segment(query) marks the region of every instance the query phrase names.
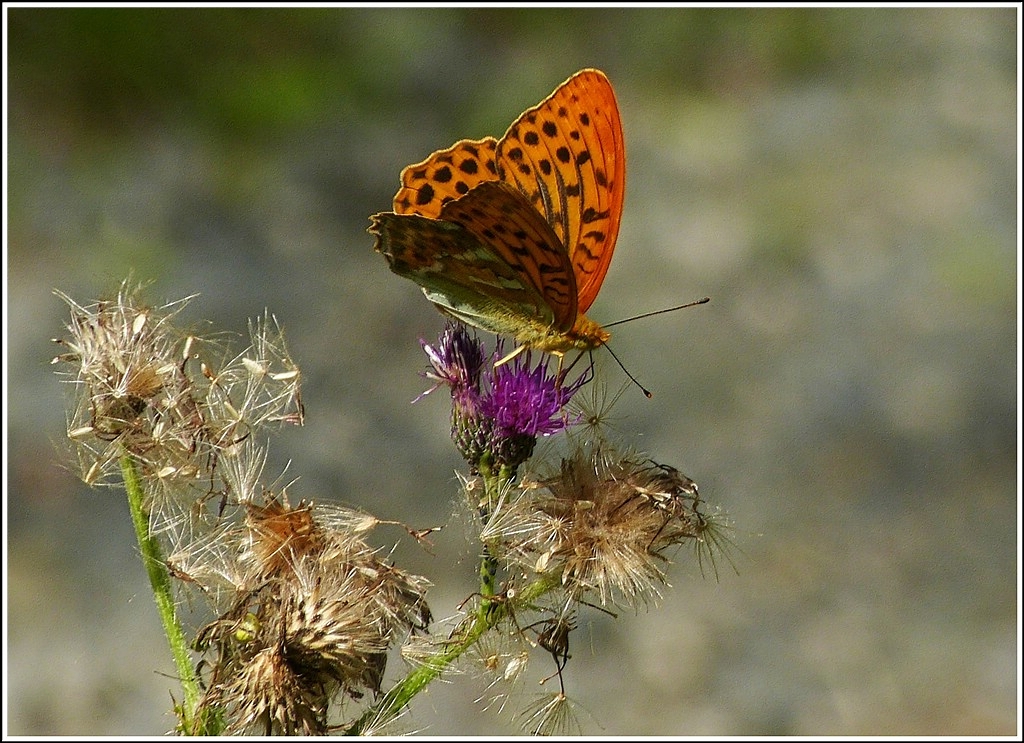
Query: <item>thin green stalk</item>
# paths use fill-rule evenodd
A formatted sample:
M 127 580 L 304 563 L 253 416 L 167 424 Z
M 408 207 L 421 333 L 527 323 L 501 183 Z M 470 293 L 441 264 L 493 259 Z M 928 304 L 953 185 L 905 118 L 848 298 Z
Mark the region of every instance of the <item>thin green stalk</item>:
M 371 722 L 378 727 L 395 718 L 424 687 L 442 674 L 447 667 L 475 644 L 485 632 L 498 624 L 515 607 L 529 607 L 545 593 L 559 585 L 559 577 L 555 574 L 545 574 L 516 593 L 515 602 L 490 602 L 491 610 L 485 614 L 478 613 L 471 624 L 459 638 L 450 641 L 436 654 L 426 659 L 423 665 L 413 671 L 384 695 L 379 702 L 369 709 L 345 731 L 345 735 L 361 735 Z
M 486 511 L 481 513 L 481 518 L 485 523 L 498 503 L 501 492 L 514 478 L 516 470 L 501 466 L 496 473 L 491 466 L 490 455 L 485 455 L 478 467 L 484 483 Z M 499 564 L 490 546 L 485 543 L 479 572 L 480 580 L 480 593 L 483 598 L 479 607 L 479 615 L 484 618 L 491 609 L 494 603 L 491 598 L 497 594 L 497 575 Z
M 182 686 L 184 696 L 180 709 L 182 730 L 192 734 L 219 734 L 218 726 L 210 715 L 203 715 L 202 719 L 197 720 L 196 715 L 201 693 L 193 668 L 189 644 L 177 617 L 170 576 L 158 541 L 151 533 L 149 527 L 149 514 L 144 503 L 144 491 L 136 461 L 129 455 L 123 455 L 120 462 L 131 514 L 144 564 L 146 568 L 160 615 Z
M 485 544 L 479 572 L 482 599 L 472 623 L 459 637 L 451 639 L 441 651 L 431 657 L 388 691 L 379 702 L 369 709 L 344 732 L 348 735 L 359 735 L 372 723 L 376 728 L 397 717 L 417 693 L 442 674 L 444 670 L 477 642 L 484 633 L 494 627 L 515 608 L 531 607 L 539 597 L 559 584 L 557 575 L 544 575 L 516 593 L 514 600 L 497 598 L 497 575 L 499 564 L 489 546 Z M 501 495 L 515 478 L 518 468 L 502 465 L 495 468 L 490 454 L 485 454 L 476 467 L 484 482 L 485 495 L 479 516 L 485 523 L 499 502 Z

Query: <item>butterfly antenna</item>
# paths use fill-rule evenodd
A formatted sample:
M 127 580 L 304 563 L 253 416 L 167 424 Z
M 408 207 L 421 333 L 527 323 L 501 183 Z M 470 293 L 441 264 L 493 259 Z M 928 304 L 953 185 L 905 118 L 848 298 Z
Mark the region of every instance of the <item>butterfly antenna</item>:
M 631 374 L 618 357 L 612 350 L 609 345 L 605 344 L 604 347 L 611 355 L 616 362 L 627 376 L 643 393 L 649 400 L 654 395 L 647 389 Z
M 580 384 L 586 384 L 593 380 L 595 373 L 595 367 L 593 355 L 593 350 L 585 352 L 581 351 L 569 365 L 563 369 L 561 366 L 561 356 L 560 358 L 558 374 L 564 379 L 566 377 L 585 354 L 589 355 L 590 362 L 588 367 L 584 371 L 580 377 L 586 380 Z
M 668 308 L 649 312 L 638 315 L 621 320 L 606 324 L 604 327 L 608 328 L 628 322 L 678 310 L 685 308 L 707 303 L 710 301 L 710 297 L 704 297 L 704 298 L 691 302 Z
M 664 309 L 649 312 L 645 313 L 621 320 L 606 324 L 604 327 L 608 328 L 628 322 L 682 309 L 685 308 L 707 303 L 710 301 L 710 297 L 705 297 L 695 301 Z M 636 384 L 648 399 L 652 398 L 653 394 L 642 385 L 628 370 L 621 361 L 606 343 L 605 347 L 619 366 L 631 381 Z

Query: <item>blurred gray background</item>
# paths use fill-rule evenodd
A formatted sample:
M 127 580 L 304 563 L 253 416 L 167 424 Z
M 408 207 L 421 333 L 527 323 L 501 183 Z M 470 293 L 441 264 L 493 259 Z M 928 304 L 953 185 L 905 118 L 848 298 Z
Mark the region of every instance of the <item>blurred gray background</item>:
M 448 521 L 462 464 L 449 439 L 445 395 L 408 404 L 425 387 L 419 337 L 434 338 L 444 322 L 413 284 L 390 273 L 365 232 L 368 214 L 389 209 L 401 168 L 463 137 L 495 136 L 582 66 L 601 67 L 615 85 L 624 122 L 628 163 L 625 213 L 614 262 L 590 317 L 602 323 L 709 295 L 712 304 L 616 327 L 611 346 L 656 398 L 628 389 L 614 410 L 622 437 L 689 474 L 734 523 L 736 575 L 724 562 L 717 583 L 681 552 L 660 606 L 635 616 L 584 613 L 565 676 L 585 733 L 615 735 L 1008 735 L 1018 732 L 1018 504 L 1017 9 L 47 9 L 9 8 L 7 605 L 8 729 L 11 734 L 160 734 L 172 727 L 169 692 L 178 690 L 120 490 L 88 490 L 59 461 L 65 419 L 63 389 L 49 364 L 67 315 L 55 287 L 85 303 L 110 293 L 128 273 L 153 282 L 145 297 L 154 304 L 198 292 L 183 320 L 240 335 L 266 307 L 278 316 L 304 374 L 308 423 L 274 439 L 268 481 L 291 460 L 292 498 L 341 501 L 421 527 Z M 438 734 L 515 734 L 516 721 L 473 704 L 483 684 L 468 673 L 417 697 L 407 728 Z M 403 539 L 394 559 L 433 580 L 431 606 L 442 619 L 475 589 L 474 547 L 460 528 L 436 534 L 434 557 Z M 381 527 L 371 539 L 389 548 L 402 534 Z M 613 392 L 625 377 L 605 363 Z

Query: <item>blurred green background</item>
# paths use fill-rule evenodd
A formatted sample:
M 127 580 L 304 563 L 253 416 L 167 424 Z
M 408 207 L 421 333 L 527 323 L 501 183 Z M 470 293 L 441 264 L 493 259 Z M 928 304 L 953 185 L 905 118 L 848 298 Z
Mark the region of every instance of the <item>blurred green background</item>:
M 1017 8 L 801 9 L 79 9 L 9 8 L 7 599 L 8 731 L 13 734 L 159 734 L 171 728 L 172 671 L 120 491 L 89 491 L 59 461 L 65 416 L 62 389 L 49 364 L 67 316 L 55 287 L 84 303 L 110 293 L 127 274 L 154 282 L 145 296 L 154 303 L 198 293 L 183 318 L 244 335 L 247 319 L 269 308 L 282 323 L 304 375 L 308 424 L 274 439 L 268 481 L 291 460 L 292 498 L 341 501 L 420 526 L 448 521 L 462 464 L 450 441 L 444 395 L 408 404 L 425 387 L 419 337 L 434 338 L 443 321 L 414 285 L 391 274 L 366 233 L 368 214 L 389 209 L 401 168 L 462 137 L 496 135 L 580 67 L 600 67 L 615 84 L 625 128 L 629 185 L 616 258 L 590 317 L 602 323 L 709 295 L 712 304 L 615 328 L 612 347 L 656 398 L 628 389 L 614 410 L 622 437 L 693 477 L 734 522 L 738 576 L 726 566 L 716 583 L 681 553 L 660 606 L 634 617 L 584 613 L 566 675 L 585 733 L 616 735 L 1007 735 L 1018 732 L 1018 557 Z M 516 733 L 516 720 L 473 704 L 483 684 L 469 673 L 418 697 L 406 727 L 439 735 Z M 442 619 L 474 590 L 474 547 L 458 527 L 437 534 L 435 557 L 403 542 L 394 559 L 433 580 L 431 606 Z M 381 528 L 372 538 L 389 547 L 401 534 Z M 613 392 L 624 377 L 605 363 Z

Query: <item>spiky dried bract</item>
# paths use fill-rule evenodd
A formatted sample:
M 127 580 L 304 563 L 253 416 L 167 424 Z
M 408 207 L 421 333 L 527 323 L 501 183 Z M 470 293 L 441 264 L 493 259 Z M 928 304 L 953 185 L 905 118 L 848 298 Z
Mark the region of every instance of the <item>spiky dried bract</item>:
M 283 499 L 273 499 L 263 505 L 247 504 L 244 522 L 221 535 L 221 544 L 234 544 L 237 563 L 238 584 L 229 607 L 200 633 L 200 648 L 207 652 L 208 685 L 203 704 L 224 709 L 231 731 L 283 734 L 317 734 L 327 732 L 329 706 L 340 693 L 354 699 L 379 692 L 389 648 L 407 629 L 425 629 L 431 618 L 425 599 L 426 581 L 387 564 L 354 532 L 336 526 L 340 523 L 366 523 L 363 513 L 344 518 L 338 507 L 325 508 L 301 503 L 293 508 Z
M 481 538 L 490 543 L 497 539 L 507 558 L 529 571 L 545 574 L 556 573 L 567 596 L 581 601 L 595 595 L 601 605 L 621 604 L 636 608 L 658 597 L 658 586 L 666 583 L 662 565 L 667 561 L 666 552 L 678 544 L 703 538 L 707 523 L 695 483 L 677 470 L 634 455 L 617 453 L 606 445 L 597 444 L 575 448 L 554 474 L 536 479 L 524 478 L 516 496 L 492 513 Z

